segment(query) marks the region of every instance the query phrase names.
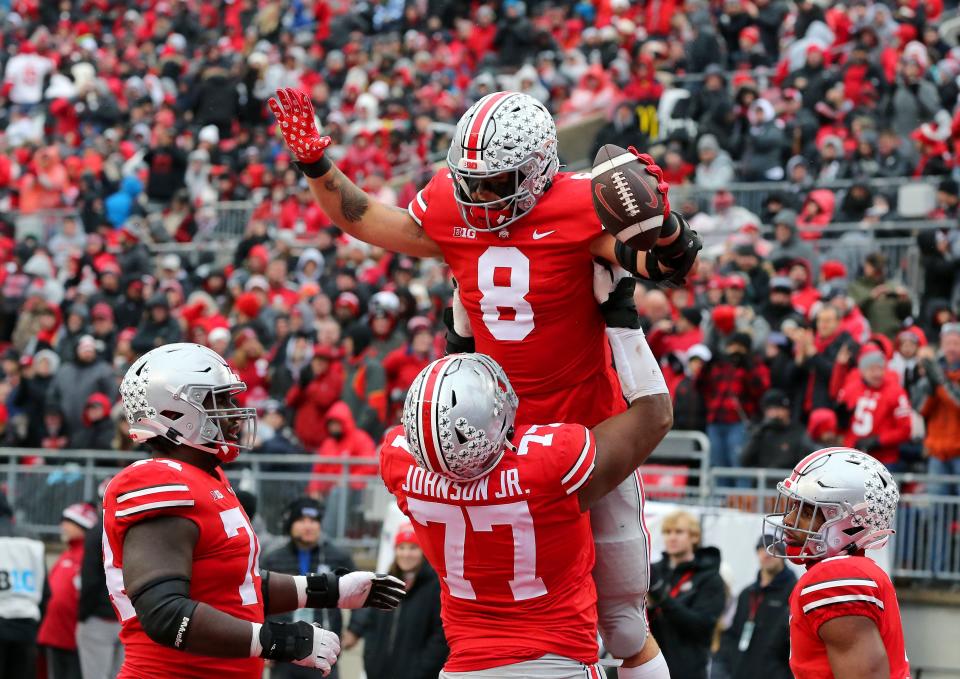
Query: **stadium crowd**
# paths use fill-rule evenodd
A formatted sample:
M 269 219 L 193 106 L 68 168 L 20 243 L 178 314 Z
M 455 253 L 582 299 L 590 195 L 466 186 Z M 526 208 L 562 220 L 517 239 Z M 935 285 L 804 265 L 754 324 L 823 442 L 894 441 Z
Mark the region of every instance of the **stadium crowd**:
M 931 220 L 957 220 L 960 54 L 938 31 L 956 11 L 949 0 L 827 3 L 735 0 L 635 3 L 624 0 L 471 3 L 383 0 L 378 2 L 145 0 L 124 2 L 15 0 L 1 9 L 0 168 L 0 339 L 3 344 L 0 419 L 5 444 L 46 449 L 130 447 L 117 398 L 117 380 L 135 357 L 163 342 L 199 341 L 224 354 L 249 387 L 243 402 L 263 411 L 258 450 L 370 456 L 383 429 L 396 421 L 405 390 L 421 367 L 443 350 L 440 317 L 451 290 L 444 265 L 397 256 L 345 237 L 316 206 L 276 133 L 265 102 L 280 86 L 302 87 L 311 95 L 339 166 L 365 190 L 404 207 L 429 176 L 460 113 L 481 95 L 502 88 L 520 89 L 545 102 L 564 126 L 597 114 L 609 117 L 595 141 L 649 148 L 664 168 L 677 206 L 700 231 L 716 236 L 686 288 L 639 290 L 637 304 L 675 396 L 677 428 L 706 430 L 716 466 L 791 466 L 811 444 L 838 441 L 863 448 L 890 466 L 960 472 L 960 326 L 955 325 L 960 242 L 956 228 L 871 231 L 875 224 L 899 219 L 896 190 L 874 188 L 871 179 L 936 177 Z M 252 201 L 252 213 L 230 256 L 183 245 L 180 254 L 157 254 L 157 244 L 215 242 L 221 201 Z M 884 236 L 916 237 L 924 294 L 904 284 L 902 263 L 885 256 Z M 767 192 L 759 215 L 735 203 L 731 182 L 782 181 L 785 189 Z M 664 93 L 680 88 L 690 94 L 673 114 L 689 123 L 660 135 L 655 110 Z M 828 226 L 837 221 L 857 225 L 839 238 Z M 846 191 L 820 188 L 837 179 L 853 180 Z M 308 491 L 323 497 L 333 484 L 317 482 Z
M 960 230 L 956 229 L 960 202 L 960 69 L 956 1 L 610 0 L 501 1 L 145 0 L 0 0 L 0 440 L 69 463 L 71 449 L 132 449 L 116 388 L 134 358 L 161 343 L 196 340 L 224 354 L 248 386 L 242 402 L 261 411 L 256 453 L 318 452 L 322 457 L 373 457 L 379 436 L 398 419 L 406 389 L 420 369 L 443 351 L 442 312 L 452 292 L 443 264 L 397 256 L 345 237 L 315 205 L 275 130 L 266 102 L 279 86 L 309 91 L 339 168 L 379 199 L 405 206 L 429 177 L 461 113 L 482 95 L 498 89 L 519 89 L 546 103 L 562 127 L 603 116 L 593 147 L 609 143 L 649 150 L 665 169 L 673 202 L 710 243 L 686 288 L 638 288 L 636 305 L 674 397 L 676 428 L 707 432 L 714 466 L 790 467 L 813 448 L 836 443 L 858 446 L 894 469 L 960 474 Z M 673 652 L 703 668 L 722 598 L 715 554 L 699 549 L 699 525 L 676 516 L 663 529 L 681 536 L 650 603 L 662 638 L 687 605 L 675 581 L 694 560 L 698 580 L 716 591 L 694 656 L 681 643 Z M 721 642 L 713 676 L 783 676 L 784 609 L 761 609 L 763 648 L 739 649 L 754 591 L 745 591 Z M 98 608 L 81 598 L 79 618 L 87 636 L 43 628 L 51 665 L 80 645 L 108 649 L 112 611 L 100 591 Z M 898 188 L 914 179 L 936 187 L 927 223 L 903 223 Z M 758 588 L 775 598 L 793 586 L 780 561 L 768 558 L 760 540 Z M 348 634 L 374 648 L 394 630 L 387 616 L 353 620 Z M 97 519 L 91 507 L 72 506 L 63 514 L 68 553 Z M 912 288 L 899 250 L 889 244 L 909 240 L 918 256 L 921 288 Z M 242 235 L 225 229 L 225 200 L 251 204 Z M 423 606 L 406 612 L 434 620 L 435 575 L 422 568 Z M 737 204 L 750 190 L 728 190 L 755 182 L 780 182 L 751 205 Z M 65 559 L 49 576 L 63 596 L 76 596 Z M 316 500 L 335 492 L 335 481 L 316 480 L 303 489 Z M 356 464 L 348 493 L 360 490 L 376 468 Z M 304 512 L 314 501 L 303 498 L 284 526 L 285 538 Z M 400 658 L 371 653 L 369 661 L 399 666 Z M 960 494 L 960 488 L 931 483 L 930 493 Z M 679 98 L 668 120 L 659 111 L 669 97 Z M 337 475 L 341 466 L 322 462 L 313 471 Z M 410 540 L 397 538 L 397 568 Z M 439 654 L 435 634 L 419 641 Z

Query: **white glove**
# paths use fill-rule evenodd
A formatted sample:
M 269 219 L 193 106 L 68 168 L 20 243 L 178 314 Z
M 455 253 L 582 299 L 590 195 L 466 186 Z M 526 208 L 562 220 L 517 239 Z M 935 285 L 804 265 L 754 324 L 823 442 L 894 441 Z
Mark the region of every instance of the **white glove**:
M 354 571 L 339 577 L 338 582 L 339 593 L 338 608 L 343 609 L 355 609 L 365 607 L 371 607 L 386 610 L 391 610 L 395 608 L 406 594 L 406 588 L 402 581 L 393 576 L 365 571 Z
M 325 677 L 329 675 L 338 658 L 341 649 L 339 637 L 332 632 L 324 629 L 314 622 L 312 626 L 314 629 L 312 642 L 313 644 L 311 652 L 304 658 L 292 661 L 292 664 L 320 670 Z

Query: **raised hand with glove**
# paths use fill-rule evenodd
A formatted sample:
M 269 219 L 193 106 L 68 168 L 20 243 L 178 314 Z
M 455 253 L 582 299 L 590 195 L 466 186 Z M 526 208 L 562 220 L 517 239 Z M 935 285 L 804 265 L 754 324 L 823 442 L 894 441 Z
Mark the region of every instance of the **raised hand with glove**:
M 404 210 L 391 205 L 385 205 L 359 188 L 334 165 L 326 153 L 333 140 L 320 132 L 312 102 L 306 93 L 293 88 L 283 88 L 267 103 L 277 121 L 277 129 L 295 159 L 294 165 L 306 176 L 307 184 L 322 210 L 338 227 L 357 239 L 392 251 L 420 257 L 435 257 L 441 254 L 438 246 L 424 234 L 418 223 Z

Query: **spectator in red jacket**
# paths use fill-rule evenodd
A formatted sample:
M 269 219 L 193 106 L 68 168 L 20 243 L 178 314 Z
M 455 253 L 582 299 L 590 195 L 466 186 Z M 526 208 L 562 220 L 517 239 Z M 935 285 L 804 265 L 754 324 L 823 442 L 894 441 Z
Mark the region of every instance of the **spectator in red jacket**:
M 97 524 L 97 516 L 93 506 L 79 502 L 64 509 L 61 522 L 61 538 L 67 546 L 49 573 L 48 580 L 50 594 L 44 618 L 38 632 L 37 643 L 45 649 L 48 675 L 54 679 L 82 679 L 75 635 L 78 619 L 80 570 L 83 559 L 85 533 Z
M 296 413 L 293 424 L 294 431 L 306 450 L 318 450 L 328 438 L 322 427 L 330 409 L 339 399 L 344 384 L 344 371 L 339 350 L 328 346 L 316 345 L 309 367 L 300 370 L 298 383 L 291 388 L 286 399 L 286 404 Z
M 234 340 L 234 350 L 228 362 L 248 388 L 234 397 L 240 407 L 246 407 L 250 404 L 263 400 L 267 397 L 269 382 L 268 371 L 269 363 L 265 355 L 265 349 L 257 337 L 255 331 L 250 328 L 245 328 L 239 332 Z
M 407 333 L 410 339 L 407 343 L 387 354 L 383 361 L 383 368 L 386 374 L 388 399 L 388 422 L 397 422 L 408 389 L 419 372 L 431 362 L 438 357 L 434 348 L 434 335 L 429 320 L 422 316 L 415 316 L 407 324 Z
M 847 421 L 844 437 L 844 444 L 870 454 L 889 467 L 895 467 L 899 461 L 899 446 L 909 440 L 911 432 L 911 409 L 908 397 L 894 372 L 887 370 L 886 358 L 881 350 L 871 343 L 862 348 L 857 364 L 860 379 L 847 381 L 838 396 L 840 412 Z
M 649 333 L 648 342 L 654 356 L 659 359 L 670 353 L 683 354 L 694 345 L 703 343 L 704 337 L 701 327 L 702 311 L 696 307 L 688 307 L 680 310 L 675 322 L 667 319 L 658 322 Z
M 370 458 L 375 456 L 375 445 L 373 439 L 356 425 L 352 414 L 347 404 L 341 401 L 330 407 L 324 427 L 322 432 L 323 440 L 317 451 L 317 456 L 325 458 Z M 366 484 L 366 477 L 377 475 L 377 464 L 371 465 L 351 465 L 348 473 L 351 478 L 350 487 L 355 490 L 363 489 Z M 331 489 L 338 485 L 339 480 L 331 479 L 314 479 L 309 483 L 307 491 L 311 497 L 319 498 L 327 495 Z M 313 466 L 312 474 L 339 475 L 343 474 L 343 465 L 335 462 L 318 462 Z

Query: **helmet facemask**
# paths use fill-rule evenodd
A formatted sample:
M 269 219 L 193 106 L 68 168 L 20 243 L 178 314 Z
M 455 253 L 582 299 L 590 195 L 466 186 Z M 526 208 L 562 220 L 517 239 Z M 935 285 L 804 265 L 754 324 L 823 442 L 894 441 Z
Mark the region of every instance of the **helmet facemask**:
M 498 231 L 518 220 L 531 210 L 546 186 L 546 182 L 537 182 L 533 179 L 541 172 L 536 158 L 530 158 L 517 168 L 495 173 L 450 167 L 455 189 L 455 199 L 462 217 L 470 227 L 482 231 Z M 473 195 L 482 191 L 498 196 L 491 200 L 476 200 Z
M 191 403 L 201 402 L 205 417 L 201 419 L 200 439 L 216 449 L 215 454 L 226 462 L 236 458 L 240 451 L 252 449 L 255 443 L 257 419 L 256 409 L 239 407 L 233 399 L 235 395 L 246 391 L 246 385 L 240 382 L 216 387 L 197 385 L 185 385 L 181 390 L 183 396 Z M 195 444 L 187 443 L 194 447 L 201 447 Z
M 787 488 L 781 481 L 778 485 L 779 494 L 773 513 L 764 517 L 764 524 L 772 528 L 773 542 L 766 548 L 768 554 L 781 558 L 787 558 L 798 564 L 871 548 L 881 547 L 893 533 L 893 529 L 871 530 L 863 516 L 867 509 L 866 503 L 855 506 L 845 502 L 820 502 L 807 499 Z M 814 530 L 810 529 L 820 517 L 823 522 Z M 788 517 L 793 517 L 792 521 L 787 521 Z

